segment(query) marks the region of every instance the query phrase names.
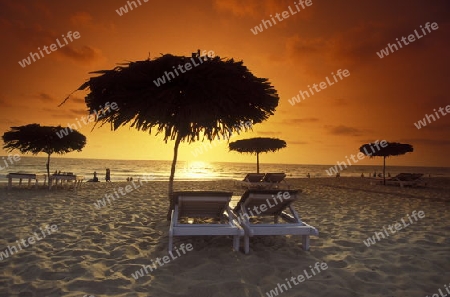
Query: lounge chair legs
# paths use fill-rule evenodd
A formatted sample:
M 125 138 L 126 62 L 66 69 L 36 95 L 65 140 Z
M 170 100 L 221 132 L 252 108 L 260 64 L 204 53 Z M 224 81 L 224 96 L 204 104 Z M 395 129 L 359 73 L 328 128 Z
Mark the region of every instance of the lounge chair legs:
M 302 242 L 303 250 L 308 251 L 310 248 L 310 240 L 309 235 L 302 235 Z
M 239 251 L 240 240 L 240 236 L 233 236 L 233 247 L 235 251 Z
M 173 249 L 173 239 L 170 235 L 169 238 L 168 250 L 170 253 Z
M 248 254 L 249 252 L 249 237 L 246 233 L 246 235 L 244 235 L 244 250 L 245 254 Z

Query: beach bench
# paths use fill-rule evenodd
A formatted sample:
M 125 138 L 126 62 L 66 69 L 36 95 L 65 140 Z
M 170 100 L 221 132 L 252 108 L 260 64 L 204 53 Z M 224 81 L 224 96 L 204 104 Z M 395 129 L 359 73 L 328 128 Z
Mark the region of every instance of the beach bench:
M 23 185 L 22 184 L 22 180 L 28 180 L 28 187 L 31 187 L 31 181 L 35 179 L 35 187 L 36 189 L 40 180 L 44 180 L 43 185 L 47 184 L 46 183 L 46 176 L 45 174 L 37 175 L 39 174 L 23 173 L 10 173 L 6 175 L 6 178 L 8 178 L 8 189 L 12 189 L 12 183 L 13 179 L 19 179 L 19 186 Z
M 52 176 L 51 174 L 49 181 L 50 189 L 52 189 L 54 184 L 56 190 L 59 182 L 62 188 L 64 182 L 73 182 L 73 187 L 75 190 L 81 187 L 82 181 L 84 180 L 84 176 L 75 175 L 71 174 L 53 174 Z

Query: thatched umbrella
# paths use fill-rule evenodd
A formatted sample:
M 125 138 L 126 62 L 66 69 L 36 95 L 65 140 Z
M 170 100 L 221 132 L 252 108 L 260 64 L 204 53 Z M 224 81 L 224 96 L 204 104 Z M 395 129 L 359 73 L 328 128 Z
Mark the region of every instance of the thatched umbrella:
M 11 130 L 4 133 L 2 137 L 4 144 L 3 148 L 9 151 L 16 149 L 23 153 L 28 153 L 37 154 L 42 152 L 48 155 L 46 166 L 48 179 L 50 176 L 50 157 L 52 153 L 63 154 L 73 151 L 81 151 L 86 143 L 86 137 L 77 131 L 69 128 L 64 128 L 60 126 L 41 126 L 38 124 L 28 124 L 28 125 L 16 127 L 11 127 Z M 62 130 L 67 133 L 61 133 Z
M 383 184 L 385 184 L 385 168 L 386 164 L 385 163 L 386 157 L 402 155 L 409 152 L 413 152 L 413 146 L 409 144 L 405 144 L 394 142 L 390 142 L 382 141 L 381 143 L 377 142 L 362 145 L 359 149 L 362 153 L 368 156 L 372 157 L 376 157 L 380 156 L 383 157 Z
M 100 76 L 91 78 L 77 90 L 89 89 L 90 93 L 86 96 L 85 101 L 91 112 L 98 106 L 102 106 L 107 102 L 115 102 L 118 106 L 118 111 L 109 113 L 96 121 L 110 123 L 113 131 L 126 124 L 139 130 L 164 134 L 164 141 L 174 140 L 174 154 L 169 181 L 170 212 L 173 206 L 172 196 L 174 176 L 179 144 L 183 142 L 192 142 L 206 139 L 210 141 L 221 136 L 226 138 L 235 131 L 242 128 L 242 122 L 260 123 L 274 113 L 279 99 L 276 91 L 267 79 L 255 77 L 243 64 L 232 59 L 222 59 L 217 56 L 213 58 L 202 56 L 198 52 L 189 57 L 166 54 L 153 60 L 135 61 L 118 66 L 111 70 L 96 71 Z
M 242 153 L 256 154 L 257 160 L 257 173 L 259 173 L 259 154 L 265 152 L 274 152 L 286 147 L 286 142 L 282 140 L 275 138 L 252 138 L 248 139 L 238 140 L 229 144 L 229 149 Z

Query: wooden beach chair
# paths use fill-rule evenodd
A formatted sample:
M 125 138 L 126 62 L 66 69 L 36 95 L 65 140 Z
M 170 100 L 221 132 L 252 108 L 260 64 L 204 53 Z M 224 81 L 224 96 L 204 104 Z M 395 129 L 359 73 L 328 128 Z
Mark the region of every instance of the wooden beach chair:
M 244 232 L 235 221 L 229 206 L 232 194 L 231 192 L 201 191 L 180 191 L 173 193 L 174 207 L 172 211 L 169 233 L 169 243 L 168 250 L 172 252 L 173 246 L 173 237 L 179 236 L 229 235 L 233 236 L 233 248 L 238 252 L 240 236 L 243 236 Z M 188 218 L 206 218 L 213 219 L 216 223 L 197 223 L 181 222 L 181 218 L 186 220 Z
M 238 221 L 245 231 L 244 240 L 244 251 L 247 255 L 249 251 L 249 243 L 250 237 L 264 235 L 298 235 L 302 237 L 302 246 L 304 250 L 309 250 L 310 235 L 318 236 L 319 232 L 316 228 L 305 223 L 301 220 L 298 214 L 293 207 L 292 203 L 298 199 L 300 190 L 247 190 L 243 195 L 234 209 Z M 253 219 L 261 219 L 273 216 L 273 224 L 253 222 Z M 280 223 L 279 218 L 283 219 L 284 222 Z M 259 215 L 255 209 L 258 209 Z

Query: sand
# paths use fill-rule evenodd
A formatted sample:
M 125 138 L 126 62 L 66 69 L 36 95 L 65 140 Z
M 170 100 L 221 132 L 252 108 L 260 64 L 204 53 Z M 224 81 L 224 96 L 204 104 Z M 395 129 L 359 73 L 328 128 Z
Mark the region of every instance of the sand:
M 327 268 L 301 283 L 294 284 L 278 296 L 430 296 L 450 285 L 450 179 L 431 178 L 427 188 L 402 188 L 390 186 L 370 185 L 368 179 L 357 178 L 290 179 L 293 188 L 303 189 L 302 198 L 295 206 L 302 219 L 319 230 L 319 237 L 311 237 L 311 251 L 302 251 L 300 238 L 287 236 L 252 237 L 249 255 L 232 251 L 232 239 L 228 237 L 177 237 L 173 245 L 192 244 L 193 249 L 144 276 L 136 279 L 131 275 L 154 259 L 168 255 L 167 182 L 150 181 L 118 199 L 111 205 L 97 209 L 93 203 L 129 183 L 84 183 L 80 190 L 60 189 L 56 190 L 17 188 L 7 191 L 5 187 L 0 188 L 0 252 L 19 241 L 40 233 L 48 225 L 56 225 L 58 230 L 15 253 L 0 261 L 0 296 L 131 296 L 197 296 L 202 297 L 263 296 L 288 279 L 304 274 L 304 269 L 311 275 L 310 267 L 317 263 L 326 263 Z M 175 183 L 176 190 L 226 190 L 240 196 L 244 190 L 227 181 L 180 182 Z M 423 211 L 425 216 L 367 247 L 363 241 L 391 225 L 408 219 L 414 211 Z

